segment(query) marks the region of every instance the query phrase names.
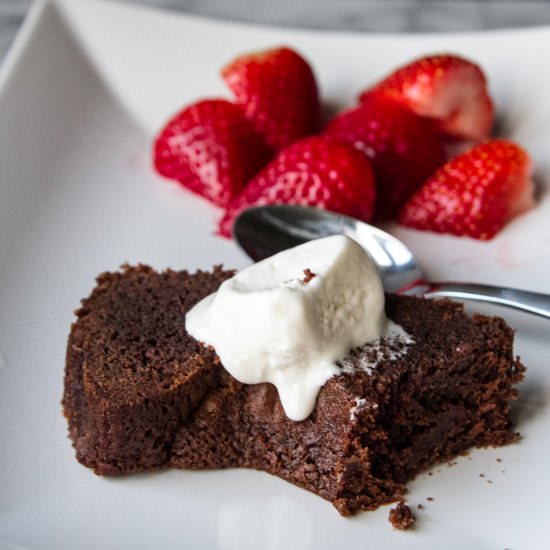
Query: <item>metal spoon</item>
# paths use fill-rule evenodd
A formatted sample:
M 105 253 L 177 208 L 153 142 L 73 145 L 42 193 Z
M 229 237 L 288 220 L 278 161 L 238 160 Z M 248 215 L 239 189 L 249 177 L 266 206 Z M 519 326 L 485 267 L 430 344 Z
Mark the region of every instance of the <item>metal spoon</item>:
M 310 240 L 336 234 L 345 234 L 355 239 L 367 250 L 378 267 L 386 291 L 432 297 L 446 297 L 487 302 L 524 311 L 550 319 L 550 295 L 528 291 L 481 284 L 457 282 L 430 282 L 426 281 L 410 250 L 400 241 L 386 232 L 353 218 L 310 207 L 282 205 L 253 208 L 245 211 L 235 221 L 233 231 L 235 239 L 241 247 L 255 262 L 279 252 Z

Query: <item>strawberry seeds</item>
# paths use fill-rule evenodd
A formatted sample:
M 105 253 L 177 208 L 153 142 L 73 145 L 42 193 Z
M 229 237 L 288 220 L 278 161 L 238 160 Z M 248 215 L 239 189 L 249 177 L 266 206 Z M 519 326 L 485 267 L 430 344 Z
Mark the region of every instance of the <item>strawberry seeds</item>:
M 427 55 L 402 66 L 360 94 L 358 104 L 337 115 L 322 129 L 319 91 L 312 68 L 304 58 L 291 48 L 282 47 L 239 56 L 222 69 L 222 76 L 234 96 L 234 100 L 204 99 L 188 106 L 168 121 L 154 142 L 154 165 L 158 173 L 225 209 L 217 231 L 230 238 L 233 221 L 240 212 L 252 206 L 282 203 L 315 206 L 368 221 L 396 220 L 409 227 L 485 240 L 493 238 L 511 219 L 534 206 L 530 156 L 518 145 L 508 140 L 490 138 L 494 117 L 494 107 L 482 69 L 471 61 L 452 54 Z M 460 156 L 450 156 L 450 151 L 467 149 Z

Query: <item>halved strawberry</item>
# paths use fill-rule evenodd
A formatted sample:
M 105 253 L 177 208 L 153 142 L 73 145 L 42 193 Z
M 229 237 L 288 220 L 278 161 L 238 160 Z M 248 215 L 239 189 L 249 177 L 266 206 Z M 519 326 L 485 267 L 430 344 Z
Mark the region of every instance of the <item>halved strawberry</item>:
M 171 119 L 156 138 L 154 146 L 154 165 L 159 174 L 178 181 L 185 187 L 209 200 L 215 204 L 223 207 L 243 189 L 246 184 L 270 158 L 271 154 L 263 139 L 252 127 L 239 106 L 222 99 L 209 99 L 192 104 L 180 112 Z
M 360 98 L 361 102 L 374 93 L 384 95 L 401 103 L 420 115 L 437 119 L 442 132 L 452 137 L 479 140 L 488 139 L 494 120 L 494 106 L 488 91 L 486 77 L 478 65 L 459 56 L 447 54 L 441 54 L 419 58 L 403 66 L 375 85 L 361 94 Z
M 365 153 L 371 162 L 374 171 L 377 195 L 375 210 L 375 218 L 379 220 L 395 217 L 403 205 L 423 182 L 430 175 L 446 161 L 443 144 L 431 120 L 417 116 L 401 105 L 382 96 L 371 95 L 365 99 L 360 107 L 344 112 L 333 119 L 326 128 L 325 134 L 346 141 Z
M 282 148 L 302 137 L 316 133 L 320 123 L 320 107 L 317 86 L 313 72 L 307 61 L 295 51 L 286 46 L 240 56 L 222 69 L 222 76 L 234 94 L 237 102 L 244 108 L 245 113 L 257 131 L 264 136 L 268 145 L 277 150 Z
M 486 142 L 451 160 L 429 178 L 401 210 L 399 220 L 402 224 L 419 229 L 470 237 L 485 240 L 490 239 L 512 218 L 534 206 L 534 187 L 531 177 L 531 161 L 528 155 L 518 144 L 502 139 Z
M 373 176 L 369 162 L 365 155 L 348 144 L 323 136 L 305 138 L 282 150 L 247 186 L 240 196 L 230 203 L 219 225 L 219 233 L 229 238 L 234 220 L 239 213 L 249 207 L 270 204 L 297 204 L 314 206 L 353 216 L 368 221 L 371 217 L 375 195 Z

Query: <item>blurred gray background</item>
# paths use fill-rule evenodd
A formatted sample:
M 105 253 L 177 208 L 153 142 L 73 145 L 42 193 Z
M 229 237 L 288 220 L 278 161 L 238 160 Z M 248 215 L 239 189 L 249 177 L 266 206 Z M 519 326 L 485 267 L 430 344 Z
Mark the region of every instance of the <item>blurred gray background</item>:
M 550 25 L 550 0 L 123 0 L 128 3 L 152 6 L 218 18 L 288 26 L 374 32 L 417 32 L 434 31 L 438 32 L 492 29 L 541 25 Z M 5 55 L 30 5 L 33 0 L 0 0 L 0 62 Z M 101 0 L 115 2 L 122 0 Z

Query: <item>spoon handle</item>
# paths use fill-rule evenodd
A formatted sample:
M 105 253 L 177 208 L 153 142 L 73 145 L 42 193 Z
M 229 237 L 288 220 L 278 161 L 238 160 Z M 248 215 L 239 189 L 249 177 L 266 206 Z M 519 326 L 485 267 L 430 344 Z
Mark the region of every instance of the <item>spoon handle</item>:
M 550 319 L 550 295 L 546 294 L 516 289 L 481 284 L 454 282 L 430 282 L 419 280 L 401 291 L 406 294 L 422 295 L 426 297 L 445 297 L 478 301 L 491 303 L 520 310 Z

